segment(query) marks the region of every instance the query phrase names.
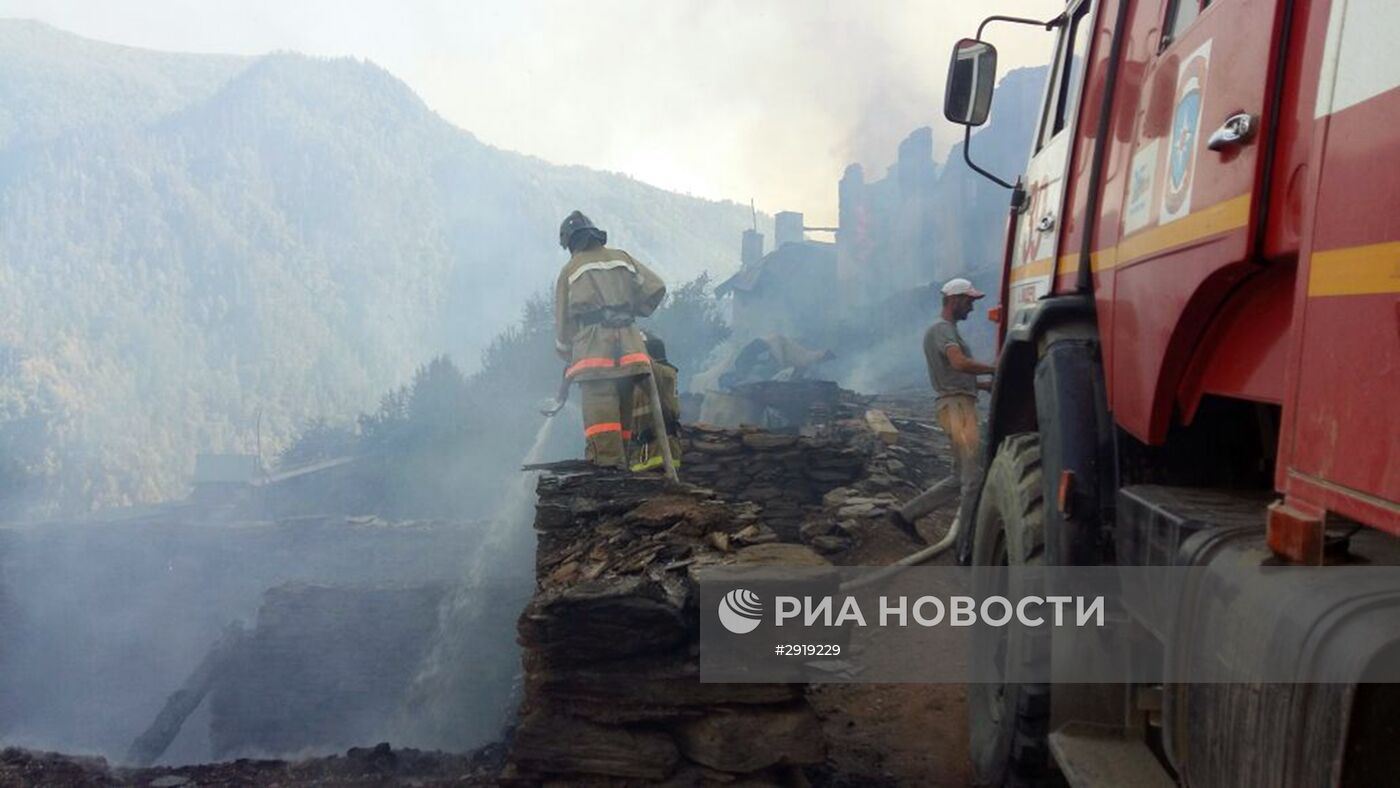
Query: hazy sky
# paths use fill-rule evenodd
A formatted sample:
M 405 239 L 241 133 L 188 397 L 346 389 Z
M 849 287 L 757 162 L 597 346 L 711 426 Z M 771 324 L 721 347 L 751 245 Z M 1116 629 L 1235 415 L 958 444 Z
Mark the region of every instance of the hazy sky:
M 561 162 L 618 171 L 661 186 L 706 197 L 756 201 L 761 211 L 802 210 L 811 224 L 835 222 L 835 185 L 845 165 L 858 160 L 876 178 L 893 159 L 898 141 L 917 126 L 932 125 L 940 157 L 961 132 L 940 117 L 948 50 L 986 14 L 1003 13 L 1048 18 L 1064 6 L 1062 0 L 744 0 L 497 0 L 492 2 L 331 0 L 122 0 L 0 0 L 0 17 L 34 18 L 90 38 L 163 50 L 256 54 L 277 50 L 368 58 L 403 79 L 437 112 L 491 144 Z M 1052 34 L 1030 27 L 994 26 L 987 36 L 1000 48 L 1000 71 L 1048 61 Z

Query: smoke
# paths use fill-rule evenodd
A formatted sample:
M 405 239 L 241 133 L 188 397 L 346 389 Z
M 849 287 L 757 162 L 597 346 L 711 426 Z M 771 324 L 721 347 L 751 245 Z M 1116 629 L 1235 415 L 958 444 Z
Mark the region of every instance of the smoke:
M 412 685 L 395 726 L 401 739 L 427 747 L 461 751 L 495 740 L 511 720 L 519 700 L 520 651 L 515 641 L 516 620 L 535 588 L 534 558 L 535 554 L 534 507 L 537 472 L 523 472 L 509 484 L 467 572 L 441 606 L 439 630 Z M 564 427 L 581 420 L 577 408 L 569 408 L 541 424 L 523 462 L 527 466 L 567 452 Z
M 117 523 L 56 523 L 0 530 L 0 738 L 7 744 L 74 753 L 98 754 L 120 763 L 134 739 L 150 724 L 170 694 L 179 688 L 232 621 L 253 627 L 268 590 L 292 582 L 358 587 L 446 584 L 454 581 L 479 537 L 466 525 L 423 523 L 398 527 L 353 523 L 344 518 L 306 518 L 300 521 L 229 523 L 188 510 L 168 517 Z M 209 760 L 208 714 L 188 721 L 178 748 L 168 754 L 174 759 Z
M 56 522 L 0 529 L 0 740 L 9 745 L 99 755 L 120 763 L 172 693 L 183 687 L 231 622 L 249 633 L 222 657 L 207 697 L 185 722 L 162 762 L 179 763 L 234 757 L 293 757 L 390 740 L 399 745 L 460 751 L 498 739 L 515 710 L 519 661 L 514 624 L 534 588 L 533 474 L 521 474 L 519 464 L 576 455 L 582 425 L 576 406 L 545 422 L 532 405 L 552 389 L 559 375 L 541 305 L 533 301 L 522 324 L 502 333 L 478 376 L 465 380 L 442 358 L 423 367 L 411 386 L 386 397 L 384 409 L 363 424 L 359 458 L 259 488 L 114 514 L 110 521 Z M 354 450 L 346 435 L 323 427 L 310 433 L 338 451 Z M 426 612 L 432 623 L 425 632 L 414 623 Z
M 927 108 L 927 97 L 912 89 L 910 85 L 889 84 L 878 86 L 861 109 L 858 116 L 839 149 L 839 157 L 846 162 L 862 164 L 868 178 L 880 178 L 887 167 L 894 162 L 898 145 L 913 128 L 928 125 Z
M 942 157 L 961 131 L 940 119 L 948 54 L 958 38 L 973 35 L 988 10 L 983 4 L 906 0 L 848 3 L 604 0 L 570 10 L 545 0 L 500 4 L 315 0 L 297 4 L 258 0 L 238 4 L 236 12 L 153 0 L 124 4 L 120 11 L 92 8 L 92 3 L 10 0 L 13 15 L 38 17 L 85 35 L 137 46 L 186 51 L 259 53 L 278 49 L 369 58 L 407 81 L 436 112 L 492 144 L 562 163 L 584 162 L 670 189 L 719 199 L 756 199 L 765 210 L 798 209 L 823 225 L 834 221 L 833 187 L 846 163 L 859 162 L 875 175 L 892 161 L 892 144 L 910 129 L 931 124 L 936 129 L 935 152 Z M 1049 60 L 1051 35 L 1032 27 L 993 25 L 987 35 L 1000 49 L 1000 72 Z M 1063 10 L 1063 0 L 1019 0 L 998 11 L 1047 19 Z

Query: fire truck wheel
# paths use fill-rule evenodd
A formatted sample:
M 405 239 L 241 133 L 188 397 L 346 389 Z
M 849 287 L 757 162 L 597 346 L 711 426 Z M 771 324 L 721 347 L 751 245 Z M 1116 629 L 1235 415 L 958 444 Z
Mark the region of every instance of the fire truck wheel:
M 1016 683 L 1017 667 L 1047 653 L 1050 643 L 1043 632 L 1012 627 L 987 631 L 987 636 L 974 638 L 973 657 L 977 664 L 999 666 L 998 681 L 969 684 L 970 752 L 978 784 L 993 786 L 1040 786 L 1057 782 L 1048 747 L 1050 692 L 1048 684 Z M 981 567 L 1036 566 L 1044 562 L 1044 521 L 1040 440 L 1035 432 L 1009 435 L 1001 444 L 988 471 L 975 521 L 974 583 Z

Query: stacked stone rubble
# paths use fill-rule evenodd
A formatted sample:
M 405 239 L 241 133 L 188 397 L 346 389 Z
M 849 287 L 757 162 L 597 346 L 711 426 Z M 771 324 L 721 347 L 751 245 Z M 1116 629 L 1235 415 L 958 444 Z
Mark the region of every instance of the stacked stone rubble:
M 579 462 L 548 466 L 537 487 L 537 591 L 520 618 L 517 632 L 524 651 L 524 696 L 506 775 L 522 784 L 716 784 L 749 781 L 800 785 L 802 768 L 824 760 L 823 733 L 800 684 L 707 684 L 699 682 L 697 573 L 708 567 L 731 564 L 829 565 L 819 552 L 837 557 L 859 539 L 862 528 L 888 528 L 890 511 L 940 470 L 923 459 L 930 433 L 907 419 L 892 418 L 903 431 L 900 444 L 887 445 L 873 436 L 860 418 L 842 419 L 808 435 L 686 427 L 682 486 L 669 486 L 658 476 L 637 476 L 598 470 Z
M 825 563 L 801 545 L 777 544 L 775 534 L 760 521 L 758 507 L 750 502 L 728 502 L 710 490 L 690 485 L 670 489 L 659 479 L 564 468 L 543 476 L 539 485 L 538 591 L 520 619 L 519 636 L 524 649 L 525 695 L 511 750 L 511 777 L 523 783 L 624 784 L 633 782 L 722 783 L 742 776 L 782 783 L 796 779 L 792 770 L 824 760 L 825 748 L 820 727 L 798 684 L 701 684 L 698 671 L 697 571 L 711 565 L 760 561 Z
M 685 479 L 710 489 L 730 500 L 753 502 L 758 508 L 764 522 L 785 541 L 797 541 L 801 523 L 820 508 L 824 491 L 855 482 L 862 474 L 869 455 L 867 450 L 840 440 L 837 436 L 817 437 L 772 433 L 749 429 L 735 431 L 697 426 L 690 428 L 683 455 Z
M 878 400 L 846 408 L 845 416 L 802 434 L 779 434 L 754 429 L 726 430 L 697 425 L 688 426 L 682 468 L 684 480 L 712 490 L 727 500 L 754 502 L 760 519 L 783 541 L 805 543 L 824 555 L 839 557 L 870 527 L 883 527 L 897 504 L 912 497 L 948 472 L 946 438 L 932 427 L 931 404 L 918 400 Z M 882 408 L 899 432 L 896 444 L 887 444 L 872 434 L 863 415 L 865 406 Z

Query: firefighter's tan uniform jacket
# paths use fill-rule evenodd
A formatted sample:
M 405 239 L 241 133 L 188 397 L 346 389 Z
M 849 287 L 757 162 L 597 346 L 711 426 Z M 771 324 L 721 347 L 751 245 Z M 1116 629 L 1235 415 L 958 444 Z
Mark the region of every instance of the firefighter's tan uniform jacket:
M 648 368 L 648 358 L 640 330 L 631 324 L 633 319 L 650 315 L 660 304 L 666 293 L 665 285 L 655 273 L 623 251 L 602 246 L 576 253 L 563 268 L 557 281 L 555 299 L 556 348 L 569 365 L 565 375 L 576 381 L 622 378 L 645 373 Z

